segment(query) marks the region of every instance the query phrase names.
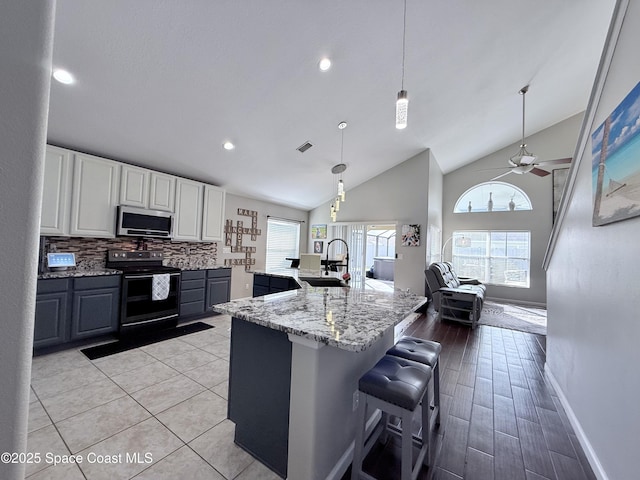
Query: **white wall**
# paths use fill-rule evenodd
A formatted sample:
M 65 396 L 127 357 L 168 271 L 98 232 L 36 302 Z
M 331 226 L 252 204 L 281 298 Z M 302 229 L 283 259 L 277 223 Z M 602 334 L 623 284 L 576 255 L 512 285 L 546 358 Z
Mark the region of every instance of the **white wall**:
M 432 152 L 429 171 L 428 196 L 428 223 L 426 232 L 427 234 L 429 225 L 436 227 L 440 232 L 440 236 L 442 235 L 443 221 L 443 190 L 444 176 Z M 431 258 L 427 250 L 426 264 L 427 266 L 433 262 L 439 260 L 439 258 Z M 436 241 L 436 245 L 441 245 L 441 239 L 434 239 L 426 238 L 430 242 Z M 429 244 L 425 244 L 426 249 Z
M 266 259 L 267 216 L 276 217 L 300 221 L 300 251 L 305 253 L 307 246 L 309 212 L 293 208 L 230 194 L 226 194 L 225 219 L 231 219 L 235 227 L 237 220 L 242 220 L 244 228 L 251 228 L 251 217 L 238 215 L 238 208 L 258 211 L 258 227 L 261 231 L 261 235 L 257 236 L 256 241 L 252 241 L 248 235 L 243 235 L 243 246 L 256 246 L 256 253 L 252 255 L 256 260 L 256 265 L 251 268 L 251 272 L 246 272 L 244 266 L 232 266 L 231 299 L 243 298 L 252 295 L 253 281 L 253 271 L 264 271 Z M 244 258 L 244 254 L 232 253 L 224 253 L 224 241 L 218 243 L 218 264 L 224 264 L 224 259 Z M 235 246 L 235 237 L 231 242 Z
M 0 62 L 2 69 L 0 76 L 0 170 L 0 244 L 2 271 L 0 278 L 0 296 L 2 333 L 0 341 L 0 452 L 24 452 L 26 448 L 27 423 L 37 268 L 39 224 L 48 106 L 53 33 L 54 1 L 2 2 L 0 9 Z M 0 478 L 10 480 L 22 480 L 24 476 L 24 464 L 6 464 L 0 461 Z
M 601 98 L 595 114 L 595 121 L 586 129 L 589 140 L 577 174 L 575 187 L 548 269 L 548 306 L 547 371 L 555 381 L 579 436 L 599 478 L 620 479 L 638 478 L 637 446 L 640 435 L 640 415 L 638 407 L 640 395 L 640 347 L 640 316 L 637 309 L 640 304 L 638 238 L 640 231 L 640 217 L 602 227 L 592 227 L 591 147 L 590 136 L 640 79 L 640 64 L 637 60 L 637 47 L 640 41 L 640 2 L 630 2 Z
M 424 272 L 426 255 L 428 215 L 430 198 L 428 193 L 431 188 L 437 189 L 439 168 L 429 149 L 413 157 L 358 186 L 350 188 L 348 182 L 348 170 L 343 176 L 347 189 L 347 200 L 341 205 L 337 222 L 366 222 L 397 221 L 396 252 L 403 259 L 397 258 L 395 264 L 395 288 L 408 289 L 418 294 L 424 294 Z M 419 247 L 401 247 L 401 230 L 403 224 L 421 224 L 421 242 Z M 309 224 L 330 224 L 329 209 L 330 204 L 326 203 L 310 212 Z M 430 185 L 430 170 L 435 171 L 433 185 Z M 309 237 L 309 252 L 312 245 Z
M 508 159 L 518 152 L 520 141 L 446 175 L 444 179 L 444 197 L 443 206 L 444 224 L 443 243 L 457 230 L 531 230 L 530 289 L 488 285 L 487 296 L 491 298 L 544 305 L 546 301 L 546 276 L 542 264 L 552 226 L 552 175 L 541 177 L 530 174 L 519 175 L 510 174 L 498 180 L 513 184 L 522 189 L 529 197 L 533 206 L 533 211 L 505 212 L 485 212 L 454 214 L 453 209 L 458 198 L 468 189 L 477 184 L 487 181 L 507 170 L 483 170 L 508 166 Z M 572 157 L 583 116 L 581 113 L 526 138 L 528 150 L 539 156 L 541 160 Z M 451 241 L 445 250 L 445 260 L 451 260 Z

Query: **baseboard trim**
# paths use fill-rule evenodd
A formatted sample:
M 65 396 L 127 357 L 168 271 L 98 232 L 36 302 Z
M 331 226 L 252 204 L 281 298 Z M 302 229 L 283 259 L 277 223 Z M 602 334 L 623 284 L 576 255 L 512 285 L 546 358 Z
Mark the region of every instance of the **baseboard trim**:
M 509 299 L 493 297 L 485 297 L 485 301 L 490 301 L 490 302 L 510 304 L 515 305 L 530 306 L 530 307 L 546 309 L 546 303 L 518 300 Z
M 557 394 L 571 425 L 593 471 L 598 480 L 609 480 L 609 479 L 593 448 L 572 409 L 559 384 L 553 375 L 547 363 L 545 361 L 544 372 L 545 376 L 549 381 Z

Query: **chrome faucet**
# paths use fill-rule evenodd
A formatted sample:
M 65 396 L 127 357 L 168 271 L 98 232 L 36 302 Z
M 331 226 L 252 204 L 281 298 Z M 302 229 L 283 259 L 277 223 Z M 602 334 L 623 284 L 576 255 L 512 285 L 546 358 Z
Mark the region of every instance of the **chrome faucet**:
M 346 271 L 347 277 L 349 274 L 349 248 L 348 243 L 344 240 L 340 238 L 336 238 L 328 242 L 326 251 L 325 268 L 325 275 L 328 275 L 329 271 L 329 248 L 332 243 L 336 241 L 340 241 L 343 242 L 346 248 L 346 254 L 345 258 L 346 264 Z

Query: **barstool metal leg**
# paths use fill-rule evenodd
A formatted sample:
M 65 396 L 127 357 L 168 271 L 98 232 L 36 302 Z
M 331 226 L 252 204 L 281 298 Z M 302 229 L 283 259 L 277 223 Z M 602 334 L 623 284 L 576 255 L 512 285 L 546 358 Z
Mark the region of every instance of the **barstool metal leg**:
M 439 358 L 433 370 L 434 397 L 435 422 L 435 426 L 440 426 L 440 381 L 439 362 Z

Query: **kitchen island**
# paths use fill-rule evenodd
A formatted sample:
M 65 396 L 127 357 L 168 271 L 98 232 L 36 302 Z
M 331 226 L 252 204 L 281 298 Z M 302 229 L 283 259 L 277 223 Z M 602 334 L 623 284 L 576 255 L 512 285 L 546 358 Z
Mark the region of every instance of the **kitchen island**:
M 310 479 L 340 478 L 351 461 L 355 428 L 355 410 L 358 403 L 358 379 L 379 360 L 394 341 L 394 328 L 427 303 L 427 298 L 404 292 L 385 293 L 341 287 L 312 287 L 304 281 L 300 289 L 253 298 L 241 299 L 213 306 L 214 310 L 232 316 L 228 417 L 236 424 L 235 442 L 284 478 Z

